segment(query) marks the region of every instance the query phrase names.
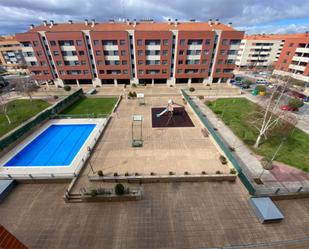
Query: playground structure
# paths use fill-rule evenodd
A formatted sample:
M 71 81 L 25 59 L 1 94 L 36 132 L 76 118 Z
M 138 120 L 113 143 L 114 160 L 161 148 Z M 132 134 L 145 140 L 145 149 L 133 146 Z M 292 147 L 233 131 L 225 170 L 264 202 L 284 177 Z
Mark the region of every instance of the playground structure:
M 186 119 L 185 114 L 185 109 L 183 105 L 178 104 L 175 102 L 170 98 L 168 101 L 167 107 L 162 111 L 160 113 L 156 114 L 156 118 L 159 118 L 164 115 L 168 115 L 168 120 L 167 118 L 166 126 L 167 126 L 171 123 L 175 123 L 174 116 L 175 115 L 181 115 L 184 121 Z
M 143 116 L 141 115 L 133 115 L 132 118 L 132 147 L 142 147 L 143 145 L 143 136 L 142 132 L 143 124 Z

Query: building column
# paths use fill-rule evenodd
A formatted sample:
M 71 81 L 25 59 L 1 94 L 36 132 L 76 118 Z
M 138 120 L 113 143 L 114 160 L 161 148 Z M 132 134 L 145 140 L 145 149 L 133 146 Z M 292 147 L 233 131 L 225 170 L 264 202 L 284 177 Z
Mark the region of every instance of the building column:
M 190 77 L 188 80 L 188 86 L 191 86 L 192 80 Z
M 101 80 L 99 78 L 96 78 L 92 79 L 92 81 L 93 87 L 102 86 Z
M 221 81 L 221 78 L 219 78 L 218 82 L 220 85 Z
M 154 86 L 154 79 L 152 79 L 152 86 Z
M 77 78 L 76 82 L 79 89 L 80 87 L 79 80 Z
M 48 81 L 44 82 L 46 83 L 46 88 L 49 89 L 50 87 Z
M 118 86 L 118 82 L 117 79 L 114 79 L 114 86 L 118 87 L 116 86 Z

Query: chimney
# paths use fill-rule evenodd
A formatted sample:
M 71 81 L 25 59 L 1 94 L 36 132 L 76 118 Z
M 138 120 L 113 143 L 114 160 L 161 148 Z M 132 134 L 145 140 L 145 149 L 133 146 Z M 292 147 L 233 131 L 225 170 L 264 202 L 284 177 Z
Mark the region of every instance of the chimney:
M 74 22 L 72 20 L 68 20 L 68 23 L 71 24 Z
M 91 22 L 91 27 L 94 27 L 95 25 L 95 19 L 92 19 Z
M 232 26 L 232 22 L 229 22 L 228 25 L 228 27 L 231 27 Z
M 54 21 L 52 20 L 50 20 L 50 26 L 48 27 L 52 28 L 54 24 Z
M 34 27 L 34 25 L 32 24 L 30 24 L 30 29 L 33 29 Z
M 137 23 L 135 18 L 133 22 L 133 27 L 135 27 Z
M 47 26 L 47 21 L 45 19 L 43 22 L 44 27 L 45 26 Z
M 190 22 L 195 22 L 195 19 L 190 19 Z
M 219 23 L 219 19 L 215 19 L 215 25 L 218 25 Z
M 87 27 L 89 23 L 88 24 L 88 19 L 86 19 L 85 18 L 84 23 Z
M 168 19 L 168 24 L 172 24 L 171 18 Z
M 113 19 L 109 19 L 109 23 L 115 23 L 115 20 Z
M 178 19 L 175 19 L 175 21 L 174 26 L 177 27 L 178 23 Z
M 126 24 L 129 25 L 130 25 L 130 20 L 128 19 L 126 19 Z
M 209 19 L 208 22 L 209 25 L 212 25 L 212 19 Z

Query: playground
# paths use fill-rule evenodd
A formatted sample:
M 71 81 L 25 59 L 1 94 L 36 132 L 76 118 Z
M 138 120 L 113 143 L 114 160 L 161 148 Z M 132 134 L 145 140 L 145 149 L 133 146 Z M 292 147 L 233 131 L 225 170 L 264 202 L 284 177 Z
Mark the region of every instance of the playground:
M 97 171 L 102 170 L 105 176 L 124 175 L 133 175 L 148 176 L 153 173 L 157 175 L 169 175 L 171 171 L 174 175 L 195 174 L 200 174 L 204 171 L 208 174 L 225 173 L 229 173 L 230 169 L 227 165 L 223 165 L 219 159 L 220 154 L 212 141 L 201 131 L 203 127 L 188 105 L 184 105 L 180 95 L 174 95 L 171 97 L 166 96 L 150 97 L 146 97 L 142 99 L 123 99 L 108 126 L 103 136 L 98 143 L 96 148 L 90 160 L 91 170 L 89 163 L 85 173 L 89 175 L 96 174 Z

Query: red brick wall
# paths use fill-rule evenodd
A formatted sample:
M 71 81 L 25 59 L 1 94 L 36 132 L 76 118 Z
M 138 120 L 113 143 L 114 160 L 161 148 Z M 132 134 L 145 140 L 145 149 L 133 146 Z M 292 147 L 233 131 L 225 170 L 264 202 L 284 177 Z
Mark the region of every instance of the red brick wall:
M 0 226 L 0 248 L 3 249 L 27 249 L 27 247 L 20 242 L 16 237 L 9 232 L 1 225 Z

